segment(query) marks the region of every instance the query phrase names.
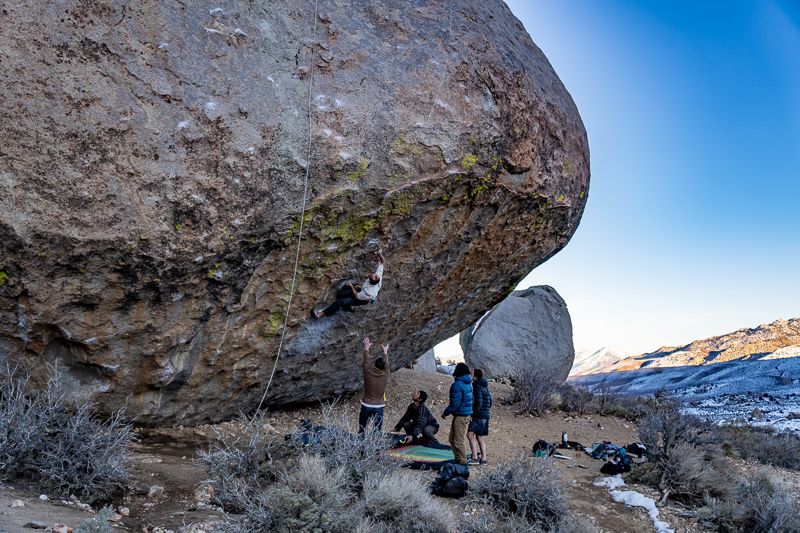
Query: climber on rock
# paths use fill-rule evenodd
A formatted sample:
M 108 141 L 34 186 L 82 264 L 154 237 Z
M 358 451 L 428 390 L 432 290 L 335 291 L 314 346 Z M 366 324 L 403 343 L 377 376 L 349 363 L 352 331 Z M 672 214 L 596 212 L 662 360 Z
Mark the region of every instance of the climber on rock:
M 369 275 L 362 285 L 353 285 L 350 281 L 343 285 L 337 292 L 335 302 L 323 310 L 319 311 L 312 309 L 312 317 L 318 319 L 327 316 L 331 316 L 337 313 L 341 309 L 348 311 L 354 311 L 353 307 L 367 304 L 375 302 L 382 285 L 385 259 L 380 249 L 377 253 L 379 261 L 375 271 Z

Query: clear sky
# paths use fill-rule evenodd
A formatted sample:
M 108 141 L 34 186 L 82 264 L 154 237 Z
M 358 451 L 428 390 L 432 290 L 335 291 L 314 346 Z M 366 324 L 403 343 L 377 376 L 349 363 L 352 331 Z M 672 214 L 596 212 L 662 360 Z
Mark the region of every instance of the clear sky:
M 573 239 L 560 253 L 526 277 L 518 288 L 544 284 L 552 286 L 565 298 L 572 317 L 576 349 L 610 347 L 631 355 L 784 318 L 800 317 L 800 0 L 687 1 L 683 0 L 520 0 L 506 2 L 550 61 L 578 106 L 589 136 L 592 176 L 586 212 Z M 451 340 L 436 351 L 446 358 L 456 347 Z

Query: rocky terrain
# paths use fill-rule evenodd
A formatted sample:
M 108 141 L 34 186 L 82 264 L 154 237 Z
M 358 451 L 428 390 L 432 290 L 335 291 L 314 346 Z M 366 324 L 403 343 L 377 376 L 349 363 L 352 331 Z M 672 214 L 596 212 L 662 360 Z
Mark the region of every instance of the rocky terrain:
M 586 133 L 575 105 L 549 63 L 502 0 L 436 3 L 331 1 L 318 3 L 249 1 L 35 2 L 4 3 L 0 25 L 0 361 L 19 362 L 41 382 L 49 366 L 60 365 L 69 393 L 94 400 L 106 412 L 120 409 L 143 425 L 192 424 L 225 419 L 259 404 L 285 332 L 285 343 L 266 404 L 276 406 L 327 398 L 358 387 L 359 343 L 364 334 L 393 347 L 392 365 L 399 367 L 468 326 L 505 297 L 525 274 L 560 250 L 575 232 L 588 197 L 589 161 Z M 316 322 L 307 319 L 311 308 L 329 302 L 342 280 L 363 278 L 374 266 L 377 246 L 387 254 L 386 276 L 378 304 Z
M 781 320 L 751 328 L 743 328 L 731 333 L 695 341 L 681 347 L 663 347 L 653 352 L 612 362 L 583 373 L 597 373 L 632 370 L 647 367 L 652 368 L 705 365 L 734 361 L 749 361 L 800 356 L 800 319 Z
M 650 395 L 660 392 L 668 392 L 680 400 L 688 412 L 723 423 L 762 425 L 800 432 L 800 330 L 800 319 L 780 320 L 754 328 L 741 329 L 732 333 L 694 342 L 680 348 L 666 348 L 634 358 L 619 361 L 597 370 L 592 374 L 573 376 L 571 382 L 591 387 L 599 387 L 626 395 Z

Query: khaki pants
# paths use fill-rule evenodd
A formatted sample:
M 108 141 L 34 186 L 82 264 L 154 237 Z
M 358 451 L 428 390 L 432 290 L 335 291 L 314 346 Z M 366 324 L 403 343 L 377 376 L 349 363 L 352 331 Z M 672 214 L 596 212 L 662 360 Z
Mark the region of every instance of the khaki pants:
M 456 461 L 460 464 L 467 464 L 467 459 L 468 448 L 467 434 L 470 417 L 466 416 L 453 416 L 449 436 L 449 441 L 452 447 Z

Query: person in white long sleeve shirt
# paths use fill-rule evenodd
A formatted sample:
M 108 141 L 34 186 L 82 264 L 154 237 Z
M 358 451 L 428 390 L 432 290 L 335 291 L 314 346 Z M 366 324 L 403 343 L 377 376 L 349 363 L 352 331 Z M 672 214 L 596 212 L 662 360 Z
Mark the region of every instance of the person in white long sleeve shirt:
M 320 318 L 335 315 L 341 308 L 352 312 L 354 306 L 365 305 L 376 301 L 382 284 L 384 269 L 385 259 L 380 249 L 378 252 L 379 262 L 374 272 L 368 276 L 362 285 L 358 288 L 349 282 L 341 287 L 337 293 L 336 301 L 322 311 L 312 310 L 312 314 L 314 318 Z

